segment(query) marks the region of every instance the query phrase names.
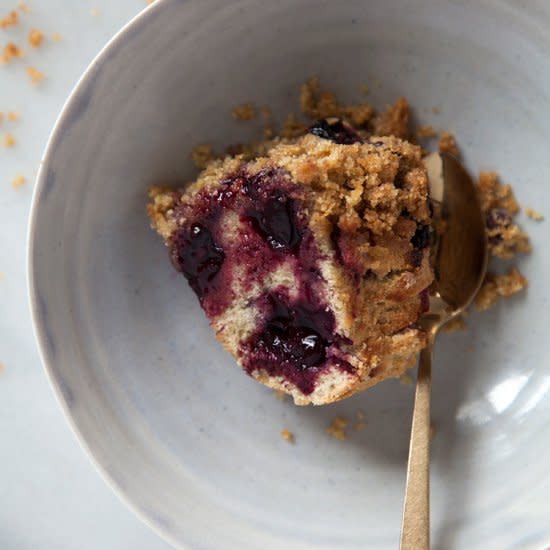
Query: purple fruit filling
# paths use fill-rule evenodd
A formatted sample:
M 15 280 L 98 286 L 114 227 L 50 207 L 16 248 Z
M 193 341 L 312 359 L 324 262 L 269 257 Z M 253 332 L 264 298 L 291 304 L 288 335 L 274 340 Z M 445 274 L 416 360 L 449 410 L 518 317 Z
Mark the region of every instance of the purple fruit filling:
M 362 141 L 362 139 L 354 129 L 339 119 L 333 122 L 329 122 L 325 119 L 320 119 L 313 124 L 308 130 L 308 132 L 321 138 L 333 141 L 338 144 L 351 144 Z
M 220 270 L 225 258 L 223 250 L 216 244 L 210 231 L 201 224 L 196 223 L 191 225 L 188 231 L 181 231 L 176 234 L 172 246 L 172 259 L 177 269 L 182 272 L 197 295 L 201 297 L 206 295 L 210 289 L 213 280 Z
M 328 350 L 333 342 L 343 340 L 334 332 L 335 322 L 334 315 L 327 307 L 320 304 L 315 296 L 302 294 L 297 301 L 291 303 L 284 290 L 267 294 L 259 298 L 259 307 L 265 314 L 265 320 L 261 328 L 245 343 L 246 359 L 245 368 L 250 375 L 256 370 L 264 370 L 271 376 L 281 376 L 295 385 L 306 395 L 313 392 L 317 378 L 326 365 Z M 346 362 L 341 360 L 332 364 L 348 372 L 352 372 L 353 368 Z
M 281 193 L 277 193 L 276 195 L 268 199 L 262 204 L 260 209 L 254 207 L 247 211 L 245 217 L 250 221 L 256 230 L 269 244 L 274 250 L 293 250 L 299 242 L 301 237 L 300 233 L 297 227 L 296 218 L 292 201 L 288 197 Z

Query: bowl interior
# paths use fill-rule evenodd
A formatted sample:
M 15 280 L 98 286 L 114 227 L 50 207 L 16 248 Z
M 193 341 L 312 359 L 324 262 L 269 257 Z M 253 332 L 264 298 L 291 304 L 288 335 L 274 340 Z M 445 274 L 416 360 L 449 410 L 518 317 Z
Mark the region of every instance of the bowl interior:
M 91 66 L 65 109 L 48 148 L 34 202 L 30 256 L 31 294 L 38 337 L 46 365 L 74 424 L 101 469 L 138 511 L 173 543 L 198 548 L 395 548 L 398 541 L 413 388 L 391 380 L 344 402 L 321 408 L 295 408 L 245 376 L 215 341 L 193 293 L 169 264 L 166 251 L 145 218 L 146 188 L 153 183 L 179 183 L 195 175 L 188 151 L 204 141 L 218 148 L 260 135 L 260 122 L 233 122 L 230 108 L 245 101 L 271 106 L 278 117 L 297 110 L 298 85 L 313 74 L 345 100 L 359 100 L 359 83 L 370 86 L 369 100 L 379 108 L 403 95 L 412 102 L 417 122 L 454 131 L 470 169 L 497 169 L 513 186 L 521 203 L 541 210 L 549 198 L 550 68 L 548 59 L 550 12 L 541 0 L 520 11 L 514 2 L 417 1 L 413 10 L 396 1 L 281 0 L 272 2 L 210 0 L 206 2 L 160 1 L 123 31 Z M 544 362 L 550 353 L 550 340 L 543 335 L 550 322 L 546 277 L 550 255 L 544 244 L 545 225 L 523 220 L 533 239 L 534 253 L 520 263 L 530 282 L 529 291 L 480 316 L 470 316 L 468 332 L 442 336 L 436 350 L 433 405 L 433 537 L 435 548 L 541 547 L 550 540 L 544 513 L 550 479 L 544 458 L 550 436 L 550 371 Z M 351 420 L 346 442 L 330 439 L 324 431 L 336 414 Z M 362 432 L 352 429 L 357 410 L 365 411 L 367 426 Z M 296 444 L 291 446 L 278 436 L 283 427 L 295 432 Z

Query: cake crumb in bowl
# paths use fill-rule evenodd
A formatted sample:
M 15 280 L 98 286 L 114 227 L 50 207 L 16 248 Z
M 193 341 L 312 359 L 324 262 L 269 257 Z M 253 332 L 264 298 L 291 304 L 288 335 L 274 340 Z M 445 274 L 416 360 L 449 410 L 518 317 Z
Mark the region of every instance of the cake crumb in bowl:
M 525 207 L 524 209 L 526 216 L 535 221 L 542 221 L 544 220 L 544 216 L 535 210 L 529 207 Z
M 12 180 L 11 185 L 14 189 L 16 189 L 24 185 L 26 181 L 26 178 L 22 175 L 18 175 Z
M 27 40 L 28 40 L 29 45 L 33 48 L 37 48 L 42 44 L 44 40 L 44 36 L 43 32 L 38 29 L 34 28 L 29 31 Z
M 293 433 L 286 429 L 282 429 L 280 433 L 281 438 L 291 444 L 295 443 L 295 437 Z
M 18 15 L 16 11 L 12 10 L 5 16 L 1 18 L 0 19 L 0 27 L 1 29 L 5 29 L 11 26 L 13 26 L 17 25 L 18 21 Z
M 347 436 L 346 429 L 348 422 L 346 418 L 339 416 L 335 416 L 332 420 L 330 425 L 326 428 L 326 433 L 331 437 L 340 441 L 345 440 Z
M 38 85 L 41 81 L 45 79 L 45 77 L 44 73 L 33 67 L 27 67 L 26 69 L 26 73 L 30 79 L 32 85 L 34 86 Z
M 235 106 L 232 110 L 232 115 L 235 120 L 244 121 L 248 121 L 254 119 L 256 116 L 256 110 L 254 106 L 250 103 L 245 103 Z
M 503 274 L 488 273 L 484 282 L 474 301 L 475 306 L 477 310 L 482 311 L 486 310 L 495 305 L 499 298 L 504 297 L 509 297 L 517 293 L 526 288 L 528 284 L 527 280 L 519 271 L 516 267 L 511 267 L 507 273 Z
M 10 63 L 11 59 L 18 58 L 22 58 L 24 54 L 22 50 L 13 42 L 8 42 L 4 47 L 1 55 L 0 56 L 0 64 L 5 64 Z

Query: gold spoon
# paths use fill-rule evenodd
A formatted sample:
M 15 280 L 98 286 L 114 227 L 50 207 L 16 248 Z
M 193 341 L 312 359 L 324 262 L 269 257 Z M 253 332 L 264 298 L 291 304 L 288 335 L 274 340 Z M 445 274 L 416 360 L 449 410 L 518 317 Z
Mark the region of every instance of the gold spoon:
M 437 332 L 444 324 L 464 311 L 478 292 L 486 272 L 488 255 L 485 222 L 476 188 L 462 165 L 450 155 L 434 153 L 425 159 L 432 201 L 440 204 L 446 228 L 440 237 L 434 256 L 435 281 L 430 296 L 429 309 L 420 320 L 420 324 L 428 334 L 428 344 L 420 354 L 410 444 L 400 546 L 400 550 L 428 550 L 430 542 L 429 483 L 430 405 L 432 349 Z

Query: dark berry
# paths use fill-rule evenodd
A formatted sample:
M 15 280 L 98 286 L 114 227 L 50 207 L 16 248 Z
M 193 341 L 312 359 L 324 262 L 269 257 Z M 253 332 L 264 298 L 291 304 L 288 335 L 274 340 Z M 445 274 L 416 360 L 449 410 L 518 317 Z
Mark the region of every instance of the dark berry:
M 362 139 L 353 128 L 343 122 L 339 119 L 330 123 L 325 119 L 320 119 L 313 124 L 309 129 L 308 132 L 321 138 L 330 140 L 339 144 L 351 144 L 362 141 Z
M 430 226 L 426 225 L 418 225 L 414 235 L 413 236 L 410 241 L 414 248 L 421 249 L 426 248 L 430 243 L 431 235 Z
M 172 243 L 172 255 L 174 263 L 179 270 L 184 274 L 193 290 L 201 298 L 208 293 L 210 284 L 220 270 L 225 258 L 223 250 L 215 242 L 210 231 L 202 225 L 197 223 L 176 233 Z
M 256 231 L 262 235 L 273 249 L 278 250 L 293 250 L 299 242 L 301 237 L 296 224 L 292 200 L 279 193 L 278 195 L 267 200 L 262 204 L 258 204 L 256 208 L 252 208 L 247 211 L 246 218 L 250 220 Z

